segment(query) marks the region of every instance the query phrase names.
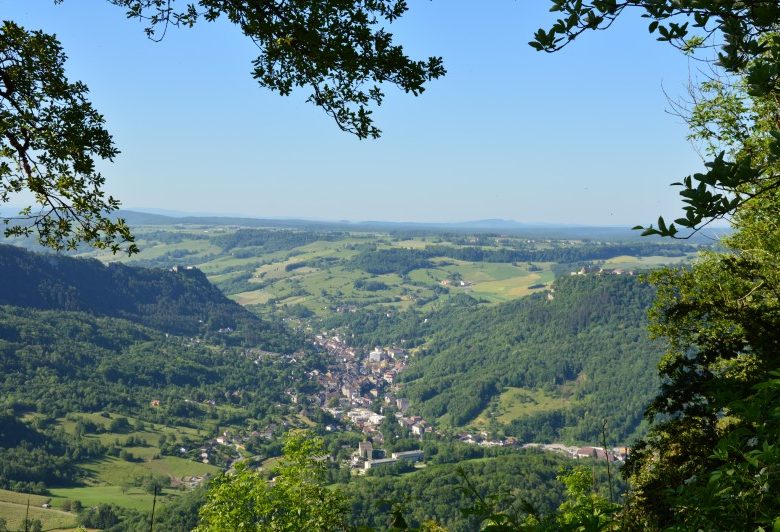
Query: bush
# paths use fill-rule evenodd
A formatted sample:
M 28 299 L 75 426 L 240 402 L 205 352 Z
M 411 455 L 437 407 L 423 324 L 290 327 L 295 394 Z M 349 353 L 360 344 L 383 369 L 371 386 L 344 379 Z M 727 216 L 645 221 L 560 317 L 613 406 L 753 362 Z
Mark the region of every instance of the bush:
M 119 417 L 112 420 L 109 426 L 109 432 L 119 433 L 128 431 L 131 427 L 130 423 L 126 417 Z
M 134 455 L 130 452 L 124 449 L 122 449 L 119 453 L 119 458 L 126 461 L 131 462 L 135 461 L 136 459 Z

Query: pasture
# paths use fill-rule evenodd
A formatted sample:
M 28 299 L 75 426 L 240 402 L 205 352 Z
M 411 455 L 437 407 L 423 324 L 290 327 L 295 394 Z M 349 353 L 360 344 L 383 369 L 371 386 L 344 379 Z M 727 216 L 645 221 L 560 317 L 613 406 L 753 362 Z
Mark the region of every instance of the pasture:
M 80 466 L 86 477 L 84 486 L 54 488 L 50 490 L 53 496 L 52 503 L 56 505 L 58 500 L 65 498 L 78 499 L 85 505 L 108 502 L 127 507 L 140 509 L 151 503 L 151 496 L 136 486 L 142 478 L 152 475 L 160 475 L 170 478 L 173 485 L 177 485 L 186 477 L 200 477 L 217 474 L 222 470 L 215 466 L 176 456 L 161 456 L 159 446 L 162 435 L 170 438 L 174 435 L 201 438 L 197 430 L 189 427 L 169 426 L 140 421 L 132 417 L 127 417 L 131 428 L 122 432 L 113 432 L 109 430 L 112 421 L 122 416 L 112 413 L 106 415 L 99 413 L 72 413 L 68 417 L 57 419 L 57 426 L 69 434 L 75 434 L 79 420 L 92 422 L 100 429 L 98 434 L 84 434 L 82 438 L 98 440 L 106 446 L 118 445 L 123 450 L 132 454 L 134 460 L 127 460 L 117 457 L 109 456 L 96 460 L 85 461 Z M 145 445 L 125 446 L 129 438 L 138 441 L 146 441 Z M 174 496 L 177 491 L 172 490 L 165 492 Z
M 28 511 L 26 503 L 22 504 L 11 503 L 0 499 L 0 515 L 6 522 L 6 526 L 8 530 L 24 530 L 23 526 L 26 515 L 31 520 L 40 520 L 43 531 L 62 529 L 74 529 L 78 524 L 78 519 L 76 515 L 72 513 L 63 511 L 53 508 L 43 508 L 39 505 L 35 506 L 31 503 Z
M 564 397 L 553 395 L 543 390 L 514 387 L 507 387 L 500 395 L 497 400 L 492 402 L 472 423 L 476 428 L 482 428 L 488 426 L 491 418 L 501 424 L 508 424 L 517 419 L 539 413 L 563 409 L 570 405 L 570 401 Z
M 694 253 L 679 257 L 655 256 L 638 257 L 625 255 L 614 257 L 603 262 L 603 267 L 607 269 L 642 270 L 654 269 L 666 266 L 689 264 L 695 257 Z
M 52 495 L 52 504 L 57 505 L 64 499 L 79 500 L 84 507 L 92 507 L 102 503 L 115 505 L 137 510 L 148 511 L 152 508 L 153 495 L 138 488 L 128 488 L 120 486 L 102 486 L 94 486 L 59 488 L 53 488 L 49 490 Z M 172 497 L 176 497 L 180 494 L 177 490 L 165 489 L 161 497 L 158 493 L 157 505 L 165 504 Z

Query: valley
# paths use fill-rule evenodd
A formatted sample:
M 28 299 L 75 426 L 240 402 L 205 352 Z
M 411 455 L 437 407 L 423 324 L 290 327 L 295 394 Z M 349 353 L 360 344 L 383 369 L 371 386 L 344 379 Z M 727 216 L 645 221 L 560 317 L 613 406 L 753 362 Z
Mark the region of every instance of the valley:
M 55 509 L 41 517 L 49 527 L 98 522 L 99 512 L 87 519 L 70 510 L 73 501 L 86 508 L 104 508 L 106 523 L 141 523 L 155 498 L 163 520 L 174 517 L 178 505 L 192 502 L 208 479 L 243 459 L 271 469 L 281 453 L 280 435 L 297 428 L 314 431 L 326 440 L 331 456 L 329 478 L 352 494 L 357 522 L 377 526 L 383 514 L 365 504 L 366 493 L 444 477 L 440 490 L 450 490 L 456 466 L 482 470 L 525 459 L 546 476 L 550 495 L 537 500 L 543 508 L 553 509 L 563 494 L 552 486 L 554 471 L 584 448 L 598 448 L 604 436 L 614 462 L 645 429 L 641 414 L 658 387 L 655 370 L 661 351 L 644 333 L 652 291 L 638 280 L 643 272 L 665 265 L 688 265 L 702 244 L 595 238 L 582 228 L 560 239 L 516 233 L 309 227 L 262 227 L 178 221 L 162 224 L 136 226 L 141 253 L 128 258 L 86 250 L 71 252 L 71 257 L 33 254 L 16 247 L 0 246 L 0 261 L 11 283 L 0 292 L 2 389 L 6 424 L 0 449 L 11 468 L 0 468 L 1 488 L 38 493 Z M 0 516 L 15 524 L 19 502 L 0 503 Z M 455 531 L 469 527 L 450 511 L 439 516 Z M 358 457 L 358 443 L 372 441 L 371 451 Z M 411 512 L 421 518 L 434 510 L 416 506 Z M 520 483 L 514 472 L 502 478 L 507 485 Z M 391 457 L 419 451 L 414 461 Z

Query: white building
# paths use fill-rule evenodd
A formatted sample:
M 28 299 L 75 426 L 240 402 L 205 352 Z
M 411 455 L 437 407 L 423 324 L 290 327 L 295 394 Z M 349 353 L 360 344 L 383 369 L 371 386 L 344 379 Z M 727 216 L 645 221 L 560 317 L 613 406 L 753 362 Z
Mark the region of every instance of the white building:
M 384 352 L 381 348 L 377 347 L 374 350 L 369 353 L 369 361 L 372 362 L 381 362 L 384 356 Z
M 364 470 L 369 470 L 378 467 L 395 464 L 398 460 L 394 458 L 384 458 L 386 459 L 369 460 L 365 462 L 364 466 Z
M 406 460 L 414 462 L 424 461 L 424 451 L 420 450 L 410 450 L 412 451 L 396 452 L 392 453 L 392 458 L 396 460 Z

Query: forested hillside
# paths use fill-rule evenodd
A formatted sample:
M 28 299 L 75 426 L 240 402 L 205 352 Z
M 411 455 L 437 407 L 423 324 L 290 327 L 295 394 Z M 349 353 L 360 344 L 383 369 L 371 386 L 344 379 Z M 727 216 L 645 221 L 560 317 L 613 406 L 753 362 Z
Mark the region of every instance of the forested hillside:
M 557 473 L 571 463 L 562 457 L 536 451 L 527 451 L 490 458 L 464 461 L 460 464 L 447 464 L 430 466 L 412 475 L 362 478 L 355 480 L 345 487 L 351 506 L 351 521 L 358 526 L 370 526 L 382 531 L 389 521 L 391 504 L 395 504 L 403 508 L 403 516 L 411 527 L 418 527 L 426 521 L 434 521 L 453 532 L 465 532 L 479 529 L 479 519 L 474 516 L 464 515 L 459 511 L 475 504 L 473 496 L 463 490 L 465 476 L 481 496 L 497 495 L 502 507 L 509 511 L 519 512 L 525 500 L 541 513 L 548 513 L 556 509 L 562 500 L 563 485 L 556 480 Z
M 184 400 L 225 402 L 226 391 L 241 391 L 241 395 L 230 399 L 232 404 L 245 405 L 262 413 L 261 403 L 273 401 L 283 393 L 282 383 L 273 381 L 278 376 L 271 360 L 258 364 L 239 349 L 208 344 L 165 334 L 124 320 L 96 317 L 80 312 L 49 311 L 3 306 L 0 310 L 0 384 L 6 404 L 18 410 L 30 409 L 57 417 L 76 411 L 93 412 L 103 410 L 133 414 L 147 409 L 146 417 L 172 420 L 188 424 L 209 415 L 208 409 L 188 404 Z M 153 399 L 160 400 L 161 407 L 149 410 L 149 402 Z
M 0 263 L 4 276 L 0 295 L 0 487 L 41 493 L 54 487 L 104 486 L 162 474 L 165 481 L 203 471 L 199 448 L 207 446 L 221 426 L 237 432 L 249 426 L 262 427 L 279 421 L 288 413 L 286 392 L 308 387 L 303 371 L 292 380 L 288 354 L 303 348 L 302 339 L 282 325 L 269 325 L 222 295 L 198 270 L 150 270 L 119 265 L 105 266 L 96 261 L 37 254 L 0 245 Z M 222 465 L 237 452 L 229 449 L 212 451 L 207 463 Z M 126 477 L 112 476 L 111 469 L 127 471 Z
M 109 450 L 97 441 L 84 440 L 81 435 L 97 430 L 86 425 L 79 434 L 67 434 L 58 428 L 54 420 L 76 413 L 102 412 L 107 411 L 140 418 L 152 423 L 199 428 L 242 422 L 247 418 L 270 419 L 288 386 L 284 362 L 265 359 L 261 365 L 238 349 L 196 342 L 162 333 L 124 320 L 92 316 L 87 313 L 32 309 L 4 306 L 0 310 L 0 384 L 3 400 L 1 407 L 9 414 L 4 418 L 0 450 L 0 487 L 22 487 L 69 484 L 79 478 L 73 466 L 77 461 L 104 455 Z M 34 413 L 38 422 L 33 426 L 24 425 L 18 416 Z M 293 385 L 306 387 L 306 379 L 300 379 Z
M 3 285 L 0 291 L 0 304 L 43 309 L 70 311 L 84 311 L 94 315 L 121 318 L 165 332 L 178 335 L 219 334 L 222 342 L 249 344 L 272 351 L 291 352 L 301 346 L 283 327 L 262 320 L 227 298 L 197 269 L 177 268 L 176 271 L 130 267 L 115 263 L 106 266 L 95 260 L 77 259 L 50 254 L 42 255 L 11 246 L 0 245 L 0 268 L 3 273 Z
M 503 424 L 502 430 L 523 440 L 558 440 L 598 441 L 602 423 L 606 419 L 610 438 L 625 442 L 635 435 L 640 425 L 642 412 L 657 391 L 656 367 L 661 349 L 648 339 L 646 331 L 646 314 L 654 291 L 631 276 L 592 275 L 559 277 L 549 295 L 538 294 L 500 305 L 442 312 L 429 318 L 430 340 L 407 372 L 402 375 L 405 393 L 426 419 L 439 419 L 454 426 L 462 426 L 472 421 L 490 405 L 483 418 L 499 417 L 499 408 L 515 407 L 519 415 Z M 511 395 L 515 404 L 506 406 Z M 495 428 L 498 418 L 490 422 Z

